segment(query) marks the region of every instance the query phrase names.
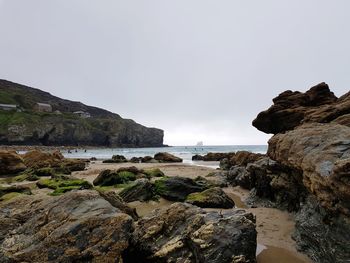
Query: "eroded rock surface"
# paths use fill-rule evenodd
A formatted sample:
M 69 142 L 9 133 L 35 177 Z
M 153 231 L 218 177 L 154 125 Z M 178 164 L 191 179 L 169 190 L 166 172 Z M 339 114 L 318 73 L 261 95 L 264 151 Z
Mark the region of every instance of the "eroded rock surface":
M 199 193 L 193 193 L 188 195 L 186 199 L 186 202 L 199 207 L 204 208 L 225 208 L 223 209 L 233 208 L 235 205 L 234 201 L 220 188 L 218 187 L 213 187 L 215 188 L 211 188 Z
M 25 170 L 27 168 L 23 160 L 17 153 L 9 151 L 0 151 L 0 175 L 9 175 L 18 173 Z
M 28 198 L 23 198 L 1 205 L 0 214 L 0 262 L 44 262 L 120 262 L 122 252 L 129 246 L 129 240 L 133 227 L 133 219 L 113 206 L 99 195 L 96 191 L 86 191 L 71 192 L 59 197 L 50 197 L 38 195 Z
M 242 210 L 231 210 L 224 213 L 212 212 L 207 212 L 190 204 L 176 203 L 163 210 L 156 210 L 150 215 L 138 221 L 135 228 L 131 241 L 131 245 L 125 254 L 125 259 L 129 262 L 149 263 L 156 262 L 205 262 L 212 263 L 255 262 L 256 244 L 256 240 L 255 219 L 253 215 Z

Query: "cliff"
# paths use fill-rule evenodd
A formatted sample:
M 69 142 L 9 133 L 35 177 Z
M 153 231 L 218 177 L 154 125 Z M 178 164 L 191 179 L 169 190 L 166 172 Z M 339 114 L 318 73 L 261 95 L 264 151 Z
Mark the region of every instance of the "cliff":
M 163 130 L 152 128 L 148 128 L 128 119 L 124 119 L 117 114 L 96 107 L 88 106 L 82 103 L 59 98 L 41 90 L 14 83 L 4 80 L 0 80 L 0 104 L 13 104 L 18 106 L 16 110 L 8 110 L 0 109 L 0 144 L 11 145 L 78 145 L 128 147 L 158 147 L 163 146 Z M 37 103 L 44 103 L 49 105 L 52 109 L 36 109 Z M 79 115 L 79 112 L 88 115 L 84 116 Z

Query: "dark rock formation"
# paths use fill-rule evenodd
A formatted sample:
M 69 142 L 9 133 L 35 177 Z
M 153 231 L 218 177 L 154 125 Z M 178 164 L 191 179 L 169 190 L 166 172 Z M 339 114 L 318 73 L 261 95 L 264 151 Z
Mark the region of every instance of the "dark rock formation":
M 5 121 L 1 123 L 0 132 L 0 144 L 23 145 L 75 145 L 111 146 L 128 147 L 159 147 L 163 146 L 163 131 L 159 129 L 145 127 L 131 120 L 122 118 L 118 115 L 99 108 L 88 106 L 81 103 L 62 99 L 43 91 L 3 80 L 0 80 L 0 103 L 9 103 L 18 105 L 22 110 L 21 112 L 0 111 L 0 115 L 4 116 Z M 33 110 L 36 103 L 47 103 L 52 106 L 53 112 L 44 114 Z M 82 118 L 75 114 L 76 111 L 82 111 L 90 114 L 91 118 Z M 59 110 L 60 114 L 54 113 Z
M 180 162 L 184 161 L 180 158 L 173 155 L 169 153 L 164 152 L 160 152 L 160 153 L 155 154 L 154 159 L 160 162 L 165 162 L 163 163 L 172 162 Z
M 127 162 L 127 159 L 122 155 L 113 155 L 111 159 L 104 160 L 103 163 L 122 163 Z
M 255 219 L 253 215 L 242 210 L 233 210 L 221 214 L 217 212 L 207 212 L 192 205 L 180 203 L 176 203 L 164 210 L 156 210 L 150 215 L 138 221 L 135 228 L 131 241 L 131 245 L 124 255 L 125 262 L 153 263 L 160 262 L 178 262 L 181 257 L 181 262 L 233 263 L 243 262 L 255 262 L 256 244 L 256 240 Z
M 246 151 L 238 151 L 235 153 L 230 153 L 229 158 L 225 158 L 220 161 L 220 165 L 221 169 L 228 170 L 232 167 L 235 166 L 245 166 L 249 163 L 251 163 L 259 159 L 264 157 L 265 155 L 257 153 L 254 153 Z
M 253 122 L 253 126 L 266 133 L 271 133 L 275 134 L 289 130 L 291 130 L 303 123 L 313 122 L 326 123 L 337 120 L 341 116 L 350 113 L 350 106 L 349 93 L 338 99 L 335 96 L 329 89 L 328 85 L 324 83 L 321 83 L 304 93 L 299 92 L 285 91 L 273 100 L 274 104 L 268 110 L 261 112 Z
M 155 181 L 155 185 L 157 194 L 158 194 L 166 199 L 173 201 L 185 201 L 186 197 L 191 193 L 197 192 L 201 192 L 207 189 L 207 186 L 201 183 L 189 178 L 181 177 L 170 177 L 168 178 L 163 178 L 159 180 Z
M 131 217 L 113 206 L 95 191 L 79 191 L 65 194 L 60 197 L 51 197 L 36 195 L 30 198 L 20 198 L 0 206 L 0 262 L 44 262 L 122 262 L 122 252 L 128 247 L 133 225 L 133 221 Z
M 295 218 L 296 222 L 296 230 L 293 236 L 297 243 L 298 249 L 307 253 L 311 259 L 317 262 L 325 262 L 329 263 L 333 262 L 344 263 L 349 262 L 350 256 L 350 225 L 348 217 L 341 216 L 334 218 L 330 217 L 328 212 L 324 208 L 320 206 L 316 199 L 310 196 L 305 203 L 301 206 L 301 210 L 297 213 Z
M 0 186 L 0 198 L 5 195 L 8 194 L 13 193 L 17 193 L 30 195 L 32 194 L 31 190 L 28 186 L 24 186 L 19 185 L 15 186 L 11 186 L 5 187 Z
M 9 175 L 18 173 L 25 170 L 27 168 L 23 161 L 23 160 L 19 155 L 14 152 L 6 151 L 0 151 L 0 175 Z
M 186 199 L 186 202 L 199 207 L 204 208 L 233 208 L 235 205 L 234 201 L 220 188 L 218 187 L 214 187 L 216 188 L 211 188 L 199 193 L 193 193 L 188 195 Z
M 133 173 L 128 171 L 121 171 L 121 172 L 110 170 L 107 169 L 100 172 L 100 173 L 95 179 L 92 183 L 96 186 L 110 186 L 118 184 L 123 184 L 127 183 L 131 181 L 135 181 L 137 179 L 136 174 Z
M 156 193 L 155 190 L 154 184 L 153 184 L 147 179 L 137 179 L 134 184 L 122 190 L 119 194 L 125 202 L 142 201 L 147 201 L 155 198 Z
M 225 158 L 227 158 L 229 159 L 235 155 L 236 154 L 232 152 L 230 153 L 214 153 L 210 152 L 205 155 L 201 156 L 202 155 L 194 155 L 192 158 L 193 161 L 220 161 Z
M 280 189 L 280 198 L 292 204 L 297 211 L 296 216 L 297 220 L 295 238 L 300 249 L 304 251 L 313 259 L 318 262 L 347 262 L 350 254 L 349 234 L 350 224 L 350 122 L 350 92 L 337 99 L 326 84 L 322 83 L 304 93 L 287 91 L 275 98 L 274 103 L 267 111 L 260 113 L 253 123 L 253 125 L 264 132 L 276 134 L 269 140 L 268 156 L 275 161 L 277 166 L 283 167 L 283 172 L 278 176 L 273 176 L 269 184 L 264 183 L 264 192 L 276 189 Z M 260 174 L 257 178 L 263 178 Z
M 114 191 L 105 191 L 107 192 L 102 191 L 98 191 L 101 197 L 102 197 L 107 201 L 114 207 L 115 207 L 120 210 L 124 213 L 129 215 L 130 216 L 135 220 L 138 220 L 138 216 L 135 208 L 131 208 L 127 205 L 124 202 Z

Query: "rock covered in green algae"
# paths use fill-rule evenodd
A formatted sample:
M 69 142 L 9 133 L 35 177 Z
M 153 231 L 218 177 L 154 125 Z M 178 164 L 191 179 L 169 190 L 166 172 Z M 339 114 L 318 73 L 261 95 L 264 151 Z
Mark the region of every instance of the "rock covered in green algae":
M 50 195 L 58 195 L 74 190 L 78 190 L 91 189 L 93 186 L 88 182 L 84 180 L 75 178 L 67 178 L 66 176 L 62 177 L 56 176 L 56 177 L 49 179 L 43 179 L 39 180 L 36 184 L 39 188 L 47 188 L 52 189 L 55 191 Z
M 185 201 L 187 196 L 192 193 L 196 192 L 200 192 L 208 188 L 207 186 L 194 180 L 190 178 L 180 177 L 165 177 L 156 181 L 155 182 L 155 186 L 157 194 L 168 200 L 173 201 Z
M 199 193 L 193 193 L 188 195 L 186 199 L 186 202 L 197 206 L 203 208 L 233 208 L 235 205 L 234 201 L 220 188 L 218 187 L 214 187 L 216 188 L 211 188 Z
M 122 190 L 119 194 L 125 202 L 142 201 L 147 201 L 155 198 L 156 194 L 155 188 L 153 183 L 152 183 L 147 179 L 139 179 L 135 181 L 135 183 L 128 187 Z

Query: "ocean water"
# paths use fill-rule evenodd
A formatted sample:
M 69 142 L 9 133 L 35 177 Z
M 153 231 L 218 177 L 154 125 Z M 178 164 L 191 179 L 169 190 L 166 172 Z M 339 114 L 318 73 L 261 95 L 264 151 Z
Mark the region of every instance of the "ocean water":
M 256 153 L 266 153 L 267 149 L 267 145 L 233 145 L 229 146 L 178 146 L 158 148 L 107 148 L 87 149 L 85 153 L 85 149 L 79 149 L 71 151 L 73 153 L 69 153 L 66 151 L 62 151 L 63 155 L 68 158 L 88 158 L 95 157 L 98 159 L 106 159 L 110 158 L 114 155 L 118 154 L 123 155 L 127 158 L 136 157 L 152 156 L 159 152 L 168 152 L 183 159 L 184 163 L 188 163 L 192 164 L 192 156 L 198 154 L 202 155 L 206 154 L 210 152 L 233 152 L 240 151 L 244 150 Z

